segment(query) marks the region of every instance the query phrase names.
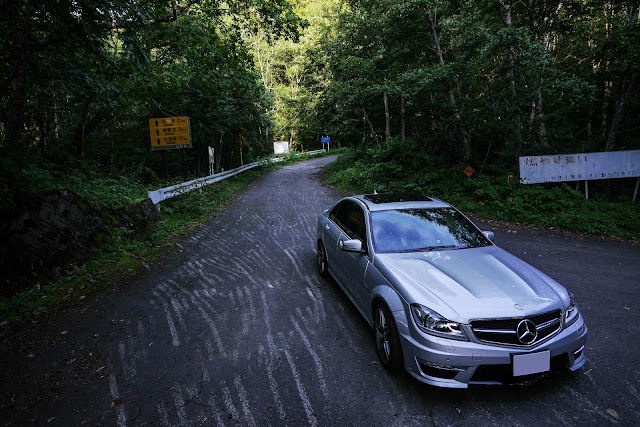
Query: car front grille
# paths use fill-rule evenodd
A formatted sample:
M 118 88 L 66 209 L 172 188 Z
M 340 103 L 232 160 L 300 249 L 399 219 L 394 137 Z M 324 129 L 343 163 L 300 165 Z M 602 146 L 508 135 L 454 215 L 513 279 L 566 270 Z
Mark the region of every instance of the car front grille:
M 469 323 L 476 337 L 480 341 L 490 343 L 507 345 L 530 346 L 535 345 L 559 331 L 561 327 L 561 310 L 555 310 L 547 313 L 526 317 L 502 319 L 492 319 L 474 320 Z M 518 328 L 521 325 L 520 335 L 524 326 L 520 324 L 526 320 L 530 321 L 529 328 L 533 333 L 533 328 L 530 326 L 535 326 L 535 331 L 536 335 L 534 340 L 525 339 L 523 343 L 519 337 Z

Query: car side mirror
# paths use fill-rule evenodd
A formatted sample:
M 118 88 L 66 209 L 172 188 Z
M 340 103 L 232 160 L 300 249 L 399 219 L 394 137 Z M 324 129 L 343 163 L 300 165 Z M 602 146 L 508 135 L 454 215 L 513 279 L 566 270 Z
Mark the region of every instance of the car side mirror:
M 483 232 L 486 236 L 491 242 L 494 242 L 495 236 L 493 231 L 483 231 Z
M 364 253 L 363 249 L 362 248 L 362 243 L 359 239 L 354 239 L 352 240 L 341 241 L 340 245 L 342 250 L 348 252 L 360 253 Z

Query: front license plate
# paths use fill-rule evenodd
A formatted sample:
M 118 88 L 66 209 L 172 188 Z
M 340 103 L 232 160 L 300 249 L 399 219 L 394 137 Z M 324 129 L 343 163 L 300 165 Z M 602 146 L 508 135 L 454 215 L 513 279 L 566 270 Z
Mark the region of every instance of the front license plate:
M 513 355 L 513 376 L 521 376 L 550 371 L 550 350 L 546 351 L 521 355 Z

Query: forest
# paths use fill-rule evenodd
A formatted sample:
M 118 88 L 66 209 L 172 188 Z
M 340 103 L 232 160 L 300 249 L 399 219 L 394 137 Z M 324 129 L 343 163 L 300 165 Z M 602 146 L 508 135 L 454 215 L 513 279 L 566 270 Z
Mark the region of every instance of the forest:
M 244 162 L 271 154 L 274 141 L 285 140 L 296 150 L 321 148 L 320 136 L 331 136 L 332 147 L 346 147 L 363 153 L 411 151 L 414 162 L 457 170 L 471 164 L 482 175 L 516 173 L 519 155 L 640 149 L 640 2 L 627 0 L 465 0 L 177 0 L 76 0 L 7 0 L 0 13 L 2 88 L 0 107 L 0 211 L 9 215 L 21 200 L 50 188 L 66 186 L 80 192 L 89 182 L 93 190 L 104 183 L 147 189 L 164 182 L 209 175 L 207 146 L 214 149 L 216 170 L 235 168 Z M 190 117 L 192 149 L 150 151 L 149 118 L 184 116 Z M 625 181 L 614 188 L 634 185 Z
M 633 239 L 640 237 L 640 203 L 631 201 L 635 178 L 591 181 L 589 198 L 573 183 L 523 185 L 518 182 L 518 156 L 640 150 L 640 1 L 562 0 L 91 0 L 6 0 L 0 10 L 0 233 L 0 318 L 29 318 L 45 312 L 48 307 L 77 300 L 122 275 L 221 210 L 234 195 L 265 170 L 255 170 L 153 206 L 154 223 L 142 226 L 117 218 L 146 202 L 147 192 L 210 174 L 210 161 L 217 173 L 272 155 L 275 141 L 287 141 L 292 151 L 321 149 L 321 137 L 331 137 L 331 150 L 343 153 L 324 169 L 327 183 L 349 192 L 414 191 L 440 198 L 477 217 Z M 191 147 L 177 150 L 151 150 L 150 118 L 189 117 Z M 64 233 L 46 223 L 52 196 L 73 201 L 92 226 L 87 247 L 74 243 L 81 230 L 61 216 Z M 36 217 L 44 220 L 42 227 L 31 224 Z M 475 169 L 469 179 L 462 171 Z

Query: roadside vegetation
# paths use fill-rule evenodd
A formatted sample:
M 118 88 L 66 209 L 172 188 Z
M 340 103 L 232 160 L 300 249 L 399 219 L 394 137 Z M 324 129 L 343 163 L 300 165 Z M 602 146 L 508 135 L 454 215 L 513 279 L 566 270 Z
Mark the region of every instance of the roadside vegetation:
M 328 183 L 341 189 L 355 193 L 389 192 L 393 191 L 422 193 L 449 202 L 464 212 L 485 218 L 553 227 L 582 232 L 640 239 L 640 203 L 631 200 L 634 189 L 632 180 L 628 180 L 617 183 L 618 193 L 610 193 L 606 185 L 591 185 L 590 198 L 586 199 L 584 192 L 576 189 L 575 183 L 560 183 L 524 185 L 518 182 L 516 170 L 507 168 L 499 170 L 488 168 L 482 169 L 469 178 L 463 173 L 466 163 L 450 165 L 441 157 L 428 152 L 417 144 L 408 145 L 393 140 L 381 150 L 362 150 L 341 155 L 336 161 L 324 167 Z M 510 184 L 509 175 L 516 176 Z
M 236 194 L 265 172 L 284 165 L 310 158 L 310 156 L 301 157 L 293 152 L 283 156 L 283 161 L 276 163 L 267 163 L 224 180 L 163 201 L 158 205 L 160 220 L 156 223 L 149 224 L 146 229 L 133 231 L 123 228 L 109 228 L 107 238 L 89 261 L 75 266 L 68 266 L 66 275 L 51 282 L 44 280 L 8 298 L 0 298 L 0 327 L 19 320 L 34 319 L 46 313 L 74 305 L 88 296 L 137 271 L 144 262 L 153 262 L 153 258 L 174 242 L 191 234 L 203 223 L 223 210 Z M 178 183 L 157 181 L 144 185 L 138 181 L 123 178 L 92 180 L 90 176 L 74 175 L 57 181 L 51 180 L 48 185 L 41 181 L 42 189 L 63 189 L 72 191 L 89 203 L 106 208 L 123 205 L 146 197 L 146 192 Z
M 95 292 L 101 290 L 140 268 L 143 260 L 149 262 L 167 246 L 182 235 L 189 234 L 193 229 L 225 207 L 235 194 L 269 167 L 256 168 L 222 181 L 162 202 L 159 222 L 150 225 L 144 230 L 136 230 L 135 234 L 124 228 L 112 228 L 108 230 L 108 236 L 104 244 L 99 247 L 91 260 L 80 265 L 67 267 L 68 274 L 51 282 L 36 283 L 21 292 L 7 298 L 0 298 L 0 326 L 16 321 L 35 318 L 48 312 L 73 305 Z M 89 199 L 101 203 L 125 203 L 138 197 L 142 186 L 123 180 L 109 185 L 103 183 L 99 188 L 85 189 L 84 185 L 71 187 L 79 194 L 90 193 Z

